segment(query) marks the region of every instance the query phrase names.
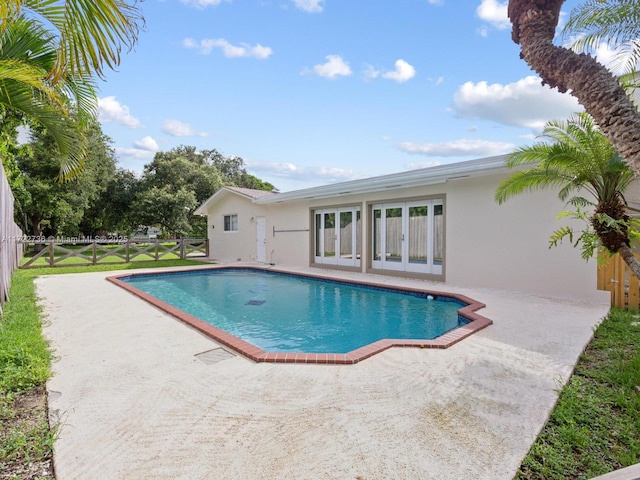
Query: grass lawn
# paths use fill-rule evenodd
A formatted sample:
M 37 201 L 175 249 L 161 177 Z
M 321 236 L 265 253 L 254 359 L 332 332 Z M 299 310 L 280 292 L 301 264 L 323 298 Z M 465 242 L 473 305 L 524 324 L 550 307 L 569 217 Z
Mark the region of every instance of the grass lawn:
M 640 462 L 640 318 L 637 313 L 618 310 L 613 310 L 598 328 L 592 340 L 581 357 L 571 378 L 563 390 L 546 426 L 523 462 L 516 479 L 587 479 Z
M 574 374 L 564 388 L 548 423 L 522 464 L 516 479 L 587 479 L 640 461 L 640 319 L 633 313 L 614 309 L 597 329 L 591 342 L 580 359 Z M 4 315 L 0 319 L 0 479 L 53 479 L 51 460 L 55 432 L 50 431 L 47 422 L 45 384 L 50 375 L 51 354 L 42 335 L 42 313 L 37 305 L 33 279 L 40 275 L 120 270 L 133 268 L 164 267 L 183 265 L 201 265 L 201 262 L 185 260 L 163 260 L 165 261 L 81 267 L 47 268 L 17 271 L 13 276 L 9 301 L 5 305 Z
M 4 304 L 4 314 L 0 318 L 0 480 L 11 479 L 53 479 L 51 459 L 55 432 L 49 429 L 47 418 L 45 384 L 51 373 L 51 353 L 42 333 L 43 314 L 36 301 L 34 278 L 41 275 L 121 270 L 143 268 L 162 268 L 175 266 L 202 265 L 202 262 L 187 260 L 162 260 L 127 264 L 44 268 L 15 271 L 9 293 L 10 301 Z

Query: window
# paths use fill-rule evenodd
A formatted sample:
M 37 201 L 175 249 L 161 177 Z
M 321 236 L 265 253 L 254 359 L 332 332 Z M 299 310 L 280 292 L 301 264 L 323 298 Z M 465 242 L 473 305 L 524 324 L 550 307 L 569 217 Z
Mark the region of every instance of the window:
M 315 210 L 313 214 L 314 222 L 314 263 L 331 264 L 355 267 L 360 266 L 361 238 L 361 216 L 360 207 L 349 207 Z
M 238 230 L 238 219 L 237 214 L 233 214 L 229 215 L 224 215 L 224 231 L 227 232 L 234 232 Z

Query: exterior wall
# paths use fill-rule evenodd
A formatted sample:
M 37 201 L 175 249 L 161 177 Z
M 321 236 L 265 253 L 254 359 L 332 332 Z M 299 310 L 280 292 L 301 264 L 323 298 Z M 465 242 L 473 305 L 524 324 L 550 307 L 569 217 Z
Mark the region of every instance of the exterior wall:
M 273 204 L 267 205 L 267 262 L 275 264 L 309 266 L 310 221 L 308 204 L 301 202 L 291 202 L 293 203 Z
M 250 199 L 234 194 L 228 193 L 216 203 L 215 208 L 209 211 L 207 222 L 207 229 L 209 241 L 210 257 L 214 259 L 227 262 L 238 261 L 255 261 L 257 254 L 257 237 L 256 218 L 260 216 L 266 216 L 266 207 L 253 204 Z M 238 230 L 234 232 L 224 232 L 224 215 L 238 214 Z
M 596 291 L 596 260 L 582 261 L 579 251 L 567 244 L 548 249 L 549 237 L 554 230 L 566 224 L 556 219 L 556 215 L 566 208 L 552 191 L 521 194 L 498 206 L 494 199 L 495 187 L 509 174 L 495 174 L 451 181 L 445 183 L 407 189 L 393 189 L 361 195 L 346 195 L 333 198 L 292 201 L 262 205 L 252 204 L 250 200 L 231 194 L 215 204 L 215 214 L 209 216 L 209 221 L 215 224 L 215 230 L 210 228 L 212 257 L 229 260 L 254 260 L 256 255 L 256 236 L 255 225 L 248 222 L 251 217 L 266 216 L 267 263 L 285 266 L 310 266 L 313 260 L 312 253 L 313 226 L 310 212 L 314 209 L 356 205 L 361 206 L 363 231 L 361 271 L 368 271 L 370 266 L 369 206 L 374 203 L 438 196 L 444 199 L 445 225 L 445 246 L 444 279 L 448 285 L 511 290 L 551 296 L 590 300 L 602 300 L 605 293 Z M 222 232 L 222 215 L 230 213 L 238 213 L 239 232 L 231 234 Z
M 586 262 L 581 259 L 579 250 L 574 248 L 566 241 L 560 246 L 549 249 L 549 238 L 553 231 L 568 223 L 564 220 L 556 220 L 557 213 L 567 209 L 564 203 L 557 199 L 556 193 L 550 191 L 521 194 L 508 200 L 504 205 L 498 205 L 493 198 L 496 186 L 508 175 L 482 177 L 450 184 L 447 209 L 447 282 L 463 286 L 476 286 L 523 291 L 545 295 L 586 299 L 602 299 L 602 292 L 597 291 L 597 263 L 595 259 Z

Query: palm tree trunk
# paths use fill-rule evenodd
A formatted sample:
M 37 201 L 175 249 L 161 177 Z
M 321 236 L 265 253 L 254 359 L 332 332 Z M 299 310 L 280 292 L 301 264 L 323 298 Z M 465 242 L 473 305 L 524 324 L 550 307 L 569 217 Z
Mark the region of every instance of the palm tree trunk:
M 636 175 L 640 175 L 640 113 L 619 83 L 616 77 L 589 55 L 576 53 L 566 48 L 556 46 L 552 43 L 558 21 L 559 13 L 564 0 L 509 0 L 508 14 L 512 24 L 512 38 L 514 42 L 521 45 L 521 58 L 539 74 L 543 83 L 564 93 L 569 91 L 595 120 L 621 157 L 628 163 Z
M 629 267 L 636 277 L 640 278 L 640 262 L 635 256 L 633 251 L 631 247 L 627 245 L 623 245 L 618 251 L 624 261 Z

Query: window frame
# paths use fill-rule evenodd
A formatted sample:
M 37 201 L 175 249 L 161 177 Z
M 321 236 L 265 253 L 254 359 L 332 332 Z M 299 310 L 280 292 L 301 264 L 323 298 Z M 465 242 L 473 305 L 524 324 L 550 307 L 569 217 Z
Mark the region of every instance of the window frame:
M 238 224 L 239 226 L 238 218 L 238 214 L 223 214 L 223 233 L 234 233 L 238 231 Z M 227 219 L 229 219 L 228 225 L 227 223 Z M 235 217 L 235 222 L 233 221 Z

